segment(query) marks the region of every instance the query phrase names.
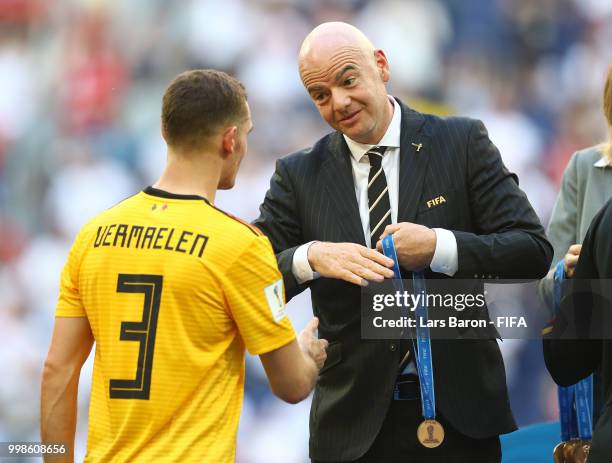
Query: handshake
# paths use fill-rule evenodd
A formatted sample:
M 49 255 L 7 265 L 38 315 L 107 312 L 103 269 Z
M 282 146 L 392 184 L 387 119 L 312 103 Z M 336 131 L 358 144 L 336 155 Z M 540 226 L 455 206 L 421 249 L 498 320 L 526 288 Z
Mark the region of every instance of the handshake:
M 327 357 L 326 351 L 328 344 L 328 340 L 317 338 L 316 333 L 319 321 L 317 317 L 313 317 L 309 322 L 305 328 L 298 334 L 298 344 L 302 352 L 308 361 L 315 365 L 318 372 L 323 366 Z
M 287 345 L 268 353 L 260 355 L 272 392 L 281 399 L 289 403 L 295 404 L 305 399 L 314 388 L 320 370 L 323 366 L 327 357 L 326 350 L 329 341 L 322 339 L 318 339 L 316 333 L 320 321 L 315 316 L 299 334 L 297 339 Z

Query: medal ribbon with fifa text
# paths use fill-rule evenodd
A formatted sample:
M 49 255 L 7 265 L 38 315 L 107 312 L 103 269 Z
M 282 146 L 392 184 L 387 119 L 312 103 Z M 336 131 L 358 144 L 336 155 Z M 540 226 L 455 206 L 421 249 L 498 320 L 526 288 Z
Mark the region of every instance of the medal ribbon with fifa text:
M 571 386 L 566 387 L 558 386 L 558 395 L 561 435 L 562 442 L 557 445 L 553 451 L 553 459 L 555 463 L 561 463 L 586 462 L 590 448 L 590 442 L 592 438 L 593 381 L 593 376 L 589 375 L 588 377 Z M 563 260 L 560 260 L 555 268 L 553 293 L 555 314 L 559 314 L 562 292 L 562 283 L 564 279 L 564 269 Z
M 412 345 L 416 363 L 420 386 L 422 413 L 424 420 L 417 429 L 417 438 L 422 445 L 429 448 L 438 447 L 444 440 L 444 430 L 442 426 L 435 418 L 435 393 L 430 335 L 428 324 L 428 307 L 423 303 L 426 299 L 426 285 L 423 271 L 414 271 L 412 277 L 415 294 L 422 294 L 415 311 L 416 319 L 416 334 L 418 349 L 415 345 L 414 337 L 411 337 Z M 403 293 L 404 289 L 398 260 L 393 238 L 393 235 L 388 235 L 382 241 L 383 254 L 393 260 L 394 282 L 395 289 Z

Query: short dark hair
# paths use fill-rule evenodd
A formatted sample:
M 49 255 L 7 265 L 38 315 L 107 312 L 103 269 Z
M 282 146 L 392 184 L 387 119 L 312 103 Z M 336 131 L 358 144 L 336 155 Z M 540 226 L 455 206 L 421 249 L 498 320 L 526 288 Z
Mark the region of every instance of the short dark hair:
M 165 92 L 162 101 L 162 127 L 164 136 L 168 145 L 190 149 L 200 147 L 211 135 L 224 126 L 236 124 L 247 117 L 246 101 L 247 97 L 244 85 L 240 81 L 221 71 L 210 69 L 184 71 L 172 81 Z

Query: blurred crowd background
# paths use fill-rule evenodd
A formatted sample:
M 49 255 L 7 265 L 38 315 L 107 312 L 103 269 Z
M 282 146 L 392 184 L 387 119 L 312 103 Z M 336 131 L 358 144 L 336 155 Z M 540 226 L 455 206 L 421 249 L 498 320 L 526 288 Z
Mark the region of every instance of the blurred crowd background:
M 159 131 L 160 98 L 167 84 L 177 74 L 189 68 L 212 67 L 226 70 L 241 79 L 247 87 L 255 127 L 235 189 L 218 194 L 217 206 L 250 221 L 256 217 L 278 157 L 309 145 L 328 131 L 302 87 L 298 76 L 296 55 L 303 37 L 319 22 L 342 19 L 359 27 L 387 54 L 391 65 L 390 92 L 418 110 L 444 115 L 459 114 L 483 119 L 508 168 L 515 172 L 543 223 L 547 224 L 565 165 L 573 151 L 605 140 L 606 126 L 601 107 L 604 74 L 612 58 L 612 2 L 608 0 L 271 0 L 134 0 L 116 2 L 89 0 L 0 0 L 0 441 L 38 441 L 39 385 L 42 364 L 50 341 L 60 271 L 78 228 L 94 215 L 155 181 L 165 161 L 165 149 Z M 258 358 L 247 359 L 247 386 L 238 443 L 239 463 L 306 462 L 309 402 L 291 407 L 270 396 Z M 557 418 L 555 388 L 544 369 L 539 341 L 507 340 L 502 343 L 513 407 L 520 426 Z M 78 441 L 78 454 L 82 458 L 85 446 L 90 363 L 81 378 Z M 305 293 L 289 304 L 289 315 L 299 331 L 311 316 L 310 299 Z

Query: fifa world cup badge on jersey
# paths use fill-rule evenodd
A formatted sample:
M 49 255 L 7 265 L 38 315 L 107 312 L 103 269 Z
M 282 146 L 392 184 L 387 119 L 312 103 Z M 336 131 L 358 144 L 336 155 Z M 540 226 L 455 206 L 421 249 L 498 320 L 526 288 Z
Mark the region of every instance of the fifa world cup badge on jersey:
M 264 289 L 264 290 L 268 304 L 274 319 L 277 323 L 281 321 L 286 315 L 285 310 L 285 306 L 283 296 L 283 279 L 281 278 Z

